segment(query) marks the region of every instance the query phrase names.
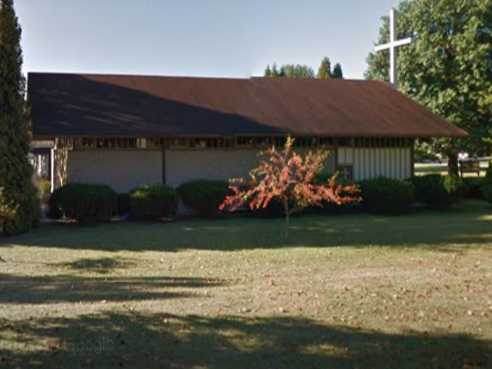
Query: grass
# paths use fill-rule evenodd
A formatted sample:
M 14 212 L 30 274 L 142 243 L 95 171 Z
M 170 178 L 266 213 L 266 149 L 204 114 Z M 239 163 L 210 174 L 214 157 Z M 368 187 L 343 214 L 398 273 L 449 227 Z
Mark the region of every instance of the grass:
M 446 212 L 423 211 L 400 217 L 357 215 L 330 216 L 310 215 L 293 218 L 288 242 L 282 238 L 282 219 L 235 218 L 218 220 L 190 220 L 167 224 L 116 223 L 93 227 L 46 225 L 28 235 L 0 240 L 0 254 L 6 262 L 0 264 L 0 368 L 393 368 L 492 368 L 492 209 L 482 202 L 468 202 Z

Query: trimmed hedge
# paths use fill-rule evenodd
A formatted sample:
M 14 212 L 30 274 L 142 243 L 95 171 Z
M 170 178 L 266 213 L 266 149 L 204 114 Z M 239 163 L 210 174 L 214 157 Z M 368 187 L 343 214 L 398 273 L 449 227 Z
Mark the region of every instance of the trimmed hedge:
M 262 208 L 250 210 L 253 216 L 261 218 L 281 218 L 285 217 L 285 213 L 283 205 L 278 198 L 273 198 L 270 202 L 266 208 Z M 303 212 L 298 212 L 291 215 L 293 216 L 298 216 Z M 249 205 L 248 208 L 249 210 Z
M 481 193 L 483 199 L 488 202 L 492 204 L 492 162 L 489 162 L 489 166 L 485 175 L 485 178 L 482 179 L 480 189 L 480 195 Z
M 490 161 L 488 167 L 486 171 L 486 175 L 484 181 L 488 183 L 492 183 L 492 161 Z
M 482 191 L 480 191 L 483 197 L 487 202 L 492 203 L 492 162 L 489 162 L 489 166 L 487 169 L 486 173 L 486 177 L 482 180 L 482 184 L 480 190 Z
M 466 190 L 467 192 L 466 186 L 462 178 L 461 177 L 451 176 L 445 176 L 444 179 L 444 186 L 447 192 L 450 193 L 453 198 L 453 201 L 456 202 L 462 199 L 466 196 Z
M 92 223 L 109 222 L 112 216 L 116 211 L 116 201 L 117 195 L 109 186 L 103 185 L 72 183 L 61 187 L 54 191 L 49 200 L 49 216 L 56 218 L 63 216 L 75 220 L 80 223 Z
M 393 215 L 407 213 L 411 210 L 415 200 L 415 190 L 413 184 L 407 181 L 403 181 L 382 177 L 367 180 L 360 183 L 362 193 L 363 203 L 362 205 L 365 210 L 371 213 Z
M 481 189 L 481 188 L 485 183 L 484 178 L 478 177 L 466 177 L 468 178 L 463 178 L 463 181 L 465 189 L 465 197 L 470 198 L 483 199 L 483 195 Z
M 492 204 L 492 184 L 489 183 L 484 185 L 481 188 L 482 195 L 484 199 L 488 202 Z
M 417 200 L 430 208 L 437 209 L 443 209 L 447 208 L 462 198 L 465 194 L 466 190 L 465 185 L 462 179 L 452 176 L 442 176 L 438 174 L 430 174 L 432 175 L 418 176 L 411 179 L 415 187 L 415 195 Z
M 120 216 L 127 214 L 130 212 L 130 195 L 127 193 L 119 193 L 117 196 L 117 214 Z
M 171 187 L 161 184 L 155 184 L 157 185 L 143 186 L 133 190 L 129 193 L 130 199 L 130 215 L 133 220 L 158 220 L 162 218 L 167 218 L 172 217 L 176 214 L 177 204 L 177 195 L 175 190 Z
M 177 191 L 181 200 L 183 201 L 183 204 L 193 210 L 197 215 L 207 217 L 212 217 L 216 216 L 220 213 L 219 206 L 228 194 L 230 192 L 228 182 L 217 180 L 192 180 L 194 181 L 187 182 L 178 187 Z

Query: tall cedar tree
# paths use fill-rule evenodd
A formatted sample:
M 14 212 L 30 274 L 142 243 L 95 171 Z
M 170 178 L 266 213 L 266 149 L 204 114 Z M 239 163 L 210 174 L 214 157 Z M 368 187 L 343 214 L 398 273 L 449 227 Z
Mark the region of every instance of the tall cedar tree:
M 32 168 L 28 161 L 30 138 L 29 128 L 24 97 L 24 79 L 21 72 L 22 60 L 22 53 L 20 45 L 21 31 L 13 6 L 13 0 L 0 0 L 0 159 L 0 184 L 3 208 L 7 208 L 11 211 L 2 211 L 3 217 L 1 230 L 6 236 L 29 231 L 35 220 L 34 205 L 36 195 L 31 182 Z M 8 212 L 10 216 L 5 216 Z
M 343 73 L 342 68 L 340 63 L 336 63 L 333 69 L 332 78 L 335 79 L 343 79 Z
M 260 154 L 261 159 L 258 167 L 251 171 L 249 181 L 242 178 L 232 179 L 230 189 L 233 194 L 228 196 L 220 206 L 220 210 L 234 211 L 243 206 L 248 205 L 252 210 L 265 208 L 274 200 L 280 201 L 284 209 L 285 221 L 285 236 L 288 237 L 289 225 L 291 215 L 309 206 L 322 206 L 327 202 L 339 205 L 357 202 L 360 201 L 358 186 L 352 185 L 341 185 L 336 183 L 336 174 L 327 183 L 317 183 L 316 179 L 322 170 L 328 154 L 324 151 L 310 152 L 305 155 L 300 155 L 293 151 L 294 140 L 289 136 L 282 150 L 277 150 L 275 146 Z
M 457 153 L 462 150 L 477 155 L 490 154 L 491 147 L 492 109 L 492 0 L 405 0 L 399 4 L 398 37 L 413 37 L 412 43 L 398 50 L 398 64 L 400 90 L 438 114 L 467 131 L 471 136 L 460 140 L 438 139 L 432 141 L 433 150 L 449 156 L 449 173 L 457 175 Z M 372 79 L 388 80 L 389 61 L 387 53 L 370 53 L 367 59 L 368 67 L 365 78 Z M 389 37 L 388 17 L 383 17 L 377 44 L 387 42 Z
M 331 62 L 329 58 L 328 57 L 324 57 L 321 62 L 319 69 L 318 68 L 317 78 L 320 79 L 326 80 L 331 78 L 332 71 L 331 70 Z

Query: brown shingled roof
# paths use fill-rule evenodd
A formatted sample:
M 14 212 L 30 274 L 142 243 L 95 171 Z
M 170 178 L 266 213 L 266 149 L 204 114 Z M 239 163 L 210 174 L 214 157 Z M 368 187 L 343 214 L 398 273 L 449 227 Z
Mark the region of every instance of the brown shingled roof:
M 72 74 L 30 73 L 28 77 L 28 94 L 32 107 L 33 132 L 35 137 L 56 136 L 173 136 L 271 135 L 285 134 L 342 137 L 464 137 L 466 133 L 426 109 L 382 82 L 357 80 L 302 80 L 262 78 L 238 79 Z

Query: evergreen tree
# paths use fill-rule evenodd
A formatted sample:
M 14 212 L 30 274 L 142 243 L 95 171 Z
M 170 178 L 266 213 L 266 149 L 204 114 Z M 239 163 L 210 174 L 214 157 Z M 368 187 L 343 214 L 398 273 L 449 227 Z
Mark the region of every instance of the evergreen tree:
M 328 57 L 324 57 L 321 62 L 321 64 L 318 70 L 317 77 L 319 79 L 324 79 L 322 80 L 330 79 L 331 77 L 331 63 L 329 58 Z
M 336 63 L 333 69 L 332 76 L 333 79 L 343 79 L 343 73 L 342 68 L 340 63 Z
M 22 53 L 20 45 L 21 31 L 13 6 L 13 0 L 0 0 L 0 159 L 0 185 L 2 198 L 1 202 L 7 207 L 13 211 L 12 215 L 2 219 L 2 232 L 6 235 L 10 235 L 28 231 L 35 221 L 34 206 L 36 195 L 31 182 L 32 168 L 28 161 L 30 138 L 29 126 L 24 97 L 24 79 L 21 72 L 22 60 Z
M 314 71 L 310 66 L 299 64 L 284 64 L 279 69 L 274 62 L 271 69 L 269 64 L 264 73 L 265 77 L 289 78 L 294 79 L 312 79 L 316 78 L 320 79 L 343 78 L 343 74 L 341 66 L 338 62 L 335 67 L 337 68 L 335 77 L 332 73 L 331 68 L 331 63 L 329 58 L 325 57 L 322 61 L 317 73 L 316 75 Z
M 457 174 L 457 152 L 464 151 L 478 155 L 490 154 L 492 137 L 491 133 L 492 123 L 492 0 L 405 0 L 399 4 L 398 33 L 399 38 L 412 36 L 412 43 L 398 50 L 398 64 L 400 90 L 438 114 L 467 131 L 471 135 L 464 139 L 433 139 L 434 150 L 449 157 L 449 170 L 451 174 Z M 368 68 L 365 78 L 388 80 L 389 59 L 386 53 L 371 53 L 368 57 Z M 379 33 L 378 43 L 387 42 L 389 34 L 388 17 L 383 17 Z
M 280 68 L 280 70 L 278 74 L 278 77 L 282 77 L 282 78 L 287 76 L 288 69 L 289 68 L 284 65 L 283 64 Z
M 277 64 L 275 62 L 272 67 L 272 77 L 276 78 L 280 76 L 280 74 L 278 70 Z
M 304 65 L 298 65 L 290 64 L 282 65 L 279 70 L 275 62 L 271 69 L 268 65 L 263 76 L 268 77 L 270 76 L 279 78 L 282 77 L 289 78 L 308 79 L 315 78 L 313 69 L 308 66 Z

